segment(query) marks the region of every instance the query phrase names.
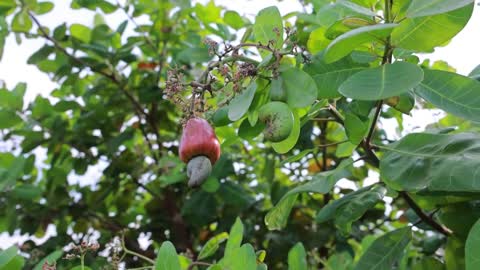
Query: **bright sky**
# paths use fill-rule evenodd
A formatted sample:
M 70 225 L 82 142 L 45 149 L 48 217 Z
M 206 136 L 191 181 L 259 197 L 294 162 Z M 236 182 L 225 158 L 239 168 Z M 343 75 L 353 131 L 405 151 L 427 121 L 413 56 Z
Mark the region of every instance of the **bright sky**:
M 27 65 L 27 58 L 44 44 L 43 39 L 31 40 L 23 40 L 20 45 L 16 44 L 14 36 L 12 34 L 7 40 L 2 61 L 0 63 L 0 80 L 4 81 L 8 88 L 12 88 L 19 82 L 26 82 L 28 85 L 26 97 L 26 102 L 32 101 L 38 93 L 46 97 L 56 86 L 47 75 L 39 71 L 35 66 Z M 480 8 L 476 7 L 471 20 L 461 33 L 454 38 L 449 45 L 443 48 L 439 48 L 432 54 L 424 56 L 433 60 L 444 60 L 457 69 L 460 74 L 466 75 L 475 67 L 480 64 Z M 218 0 L 214 2 L 252 18 L 259 10 L 275 4 L 283 15 L 293 11 L 301 11 L 302 7 L 297 0 L 284 0 L 280 2 L 273 0 Z M 93 12 L 85 10 L 73 10 L 68 7 L 71 1 L 61 0 L 50 0 L 56 4 L 54 10 L 46 15 L 38 17 L 42 24 L 52 28 L 64 22 L 70 23 L 78 23 L 89 25 L 93 24 Z M 414 117 L 407 117 L 404 124 L 412 129 L 416 126 L 422 127 L 433 121 L 432 112 L 415 112 Z M 91 184 L 101 177 L 103 166 L 90 167 L 85 176 L 71 176 L 69 181 L 87 181 L 83 184 Z M 28 237 L 16 234 L 13 238 L 4 233 L 0 235 L 0 248 L 5 248 L 16 242 L 23 241 Z M 121 10 L 105 17 L 109 25 L 114 28 L 126 19 L 125 15 Z M 55 233 L 55 228 L 49 228 L 47 236 Z M 200 0 L 201 3 L 205 3 L 209 0 Z M 394 130 L 394 126 L 384 123 L 389 126 Z M 130 28 L 126 31 L 131 33 L 132 29 Z M 42 164 L 40 159 L 37 165 Z

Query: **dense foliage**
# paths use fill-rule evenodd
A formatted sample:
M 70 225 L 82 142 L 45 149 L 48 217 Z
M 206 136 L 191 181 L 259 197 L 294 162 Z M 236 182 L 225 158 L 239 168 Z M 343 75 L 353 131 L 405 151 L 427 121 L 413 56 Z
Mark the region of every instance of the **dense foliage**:
M 446 45 L 470 21 L 474 0 L 304 0 L 305 11 L 281 14 L 276 7 L 267 7 L 251 18 L 243 16 L 243 11 L 227 10 L 211 1 L 204 5 L 186 0 L 129 0 L 118 3 L 106 0 L 71 0 L 71 8 L 91 10 L 93 25 L 59 23 L 54 29 L 45 28 L 41 21 L 54 8 L 53 2 L 32 0 L 0 0 L 0 49 L 3 53 L 6 36 L 14 35 L 18 42 L 27 39 L 42 39 L 46 43 L 27 60 L 59 85 L 48 98 L 39 96 L 28 105 L 22 101 L 27 87 L 23 82 L 10 89 L 0 89 L 0 135 L 6 146 L 0 154 L 0 231 L 42 236 L 52 224 L 57 232 L 42 243 L 30 241 L 0 252 L 0 269 L 268 269 L 302 269 L 363 270 L 480 269 L 480 134 L 480 69 L 474 70 L 469 78 L 458 74 L 445 62 L 420 61 L 416 54 L 433 51 L 435 47 Z M 177 155 L 183 123 L 192 117 L 206 118 L 214 128 L 223 152 L 206 180 L 198 189 L 187 186 L 186 166 Z M 444 111 L 443 117 L 421 133 L 409 133 L 403 127 L 404 114 L 437 108 Z M 92 186 L 66 180 L 103 165 L 103 175 Z M 48 150 L 43 167 L 34 166 L 39 148 Z M 112 25 L 107 18 L 113 13 L 126 19 L 119 25 Z M 387 121 L 395 124 L 399 134 L 389 134 L 384 128 Z M 138 244 L 138 237 L 152 240 L 145 250 Z M 356 188 L 338 184 L 350 181 Z

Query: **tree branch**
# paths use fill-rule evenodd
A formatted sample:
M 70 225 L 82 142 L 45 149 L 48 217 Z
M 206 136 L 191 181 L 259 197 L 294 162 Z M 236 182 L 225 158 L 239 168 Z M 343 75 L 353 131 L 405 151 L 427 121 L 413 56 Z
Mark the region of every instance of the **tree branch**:
M 365 140 L 365 144 L 370 148 L 371 146 L 370 144 L 374 134 L 376 127 L 376 123 L 378 122 L 379 116 L 380 116 L 383 103 L 383 100 L 379 100 L 377 104 L 376 109 L 372 123 L 372 125 L 371 125 L 367 136 Z
M 407 192 L 401 190 L 400 195 L 408 204 L 417 215 L 419 217 L 427 224 L 439 232 L 445 235 L 445 236 L 449 236 L 453 234 L 451 230 L 435 221 L 432 216 L 430 216 L 423 212 L 423 211 L 420 207 L 411 197 Z

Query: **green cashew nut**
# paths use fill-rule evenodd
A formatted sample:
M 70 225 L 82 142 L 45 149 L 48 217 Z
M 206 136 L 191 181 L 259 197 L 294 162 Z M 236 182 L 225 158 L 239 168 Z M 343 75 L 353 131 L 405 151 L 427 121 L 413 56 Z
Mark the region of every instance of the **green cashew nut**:
M 265 139 L 274 142 L 279 142 L 285 140 L 290 134 L 292 130 L 294 122 L 294 117 L 292 112 L 287 104 L 282 102 L 274 101 L 262 106 L 259 110 L 259 120 L 265 124 L 266 126 L 263 132 Z

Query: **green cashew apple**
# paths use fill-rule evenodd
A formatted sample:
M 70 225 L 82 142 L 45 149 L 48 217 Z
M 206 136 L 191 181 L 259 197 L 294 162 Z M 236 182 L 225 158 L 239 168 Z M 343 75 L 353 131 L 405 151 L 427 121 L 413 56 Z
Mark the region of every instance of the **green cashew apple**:
M 276 78 L 271 81 L 270 98 L 273 101 L 279 101 L 286 102 L 287 98 L 287 93 L 284 87 L 283 86 L 283 80 L 281 77 L 277 77 L 279 78 Z
M 282 102 L 277 101 L 273 101 L 266 104 L 262 106 L 259 110 L 259 120 L 265 124 L 266 126 L 263 132 L 265 139 L 274 142 L 279 142 L 285 140 L 290 134 L 292 130 L 294 122 L 294 117 L 292 112 L 287 104 Z

